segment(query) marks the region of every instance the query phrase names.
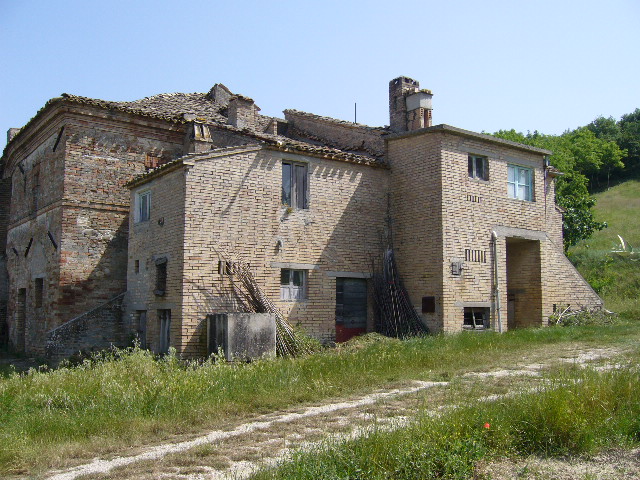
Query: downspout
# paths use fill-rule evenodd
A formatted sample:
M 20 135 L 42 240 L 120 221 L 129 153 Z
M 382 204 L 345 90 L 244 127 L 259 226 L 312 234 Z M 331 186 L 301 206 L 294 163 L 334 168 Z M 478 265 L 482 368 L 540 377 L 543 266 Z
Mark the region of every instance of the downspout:
M 502 334 L 502 325 L 501 308 L 500 299 L 499 280 L 498 265 L 497 244 L 498 236 L 494 229 L 491 233 L 492 240 L 493 250 L 493 255 L 495 278 L 494 290 L 496 313 L 497 322 L 498 328 L 498 332 Z

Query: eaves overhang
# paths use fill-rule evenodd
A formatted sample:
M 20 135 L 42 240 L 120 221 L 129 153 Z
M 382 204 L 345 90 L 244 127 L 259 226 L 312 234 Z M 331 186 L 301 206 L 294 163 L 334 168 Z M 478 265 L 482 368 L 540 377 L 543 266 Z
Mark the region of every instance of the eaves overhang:
M 445 124 L 441 124 L 407 132 L 403 132 L 391 134 L 384 136 L 385 141 L 393 141 L 409 137 L 437 133 L 447 133 L 472 139 L 479 140 L 513 148 L 533 153 L 544 155 L 552 155 L 552 151 L 519 143 L 485 134 L 475 132 L 452 126 Z

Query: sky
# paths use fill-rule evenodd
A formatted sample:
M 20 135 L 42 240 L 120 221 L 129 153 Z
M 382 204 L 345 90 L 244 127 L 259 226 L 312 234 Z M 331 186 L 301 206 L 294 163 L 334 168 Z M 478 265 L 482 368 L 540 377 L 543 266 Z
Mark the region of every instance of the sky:
M 491 0 L 355 1 L 143 0 L 0 0 L 0 149 L 6 144 L 6 130 L 24 125 L 51 98 L 68 93 L 107 100 L 126 101 L 166 92 L 206 92 L 216 83 L 224 83 L 230 90 L 253 98 L 263 114 L 281 117 L 284 109 L 291 108 L 351 121 L 357 104 L 357 122 L 375 126 L 388 125 L 388 82 L 399 75 L 409 76 L 433 92 L 433 124 L 445 123 L 478 132 L 511 129 L 556 134 L 581 126 L 601 115 L 617 118 L 640 107 L 640 0 Z

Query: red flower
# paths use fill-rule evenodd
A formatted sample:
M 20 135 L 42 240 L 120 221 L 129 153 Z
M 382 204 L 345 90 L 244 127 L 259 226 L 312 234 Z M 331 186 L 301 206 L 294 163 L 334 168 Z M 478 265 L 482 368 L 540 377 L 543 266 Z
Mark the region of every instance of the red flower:
M 484 424 L 483 427 L 486 429 L 490 429 L 490 425 L 488 422 Z

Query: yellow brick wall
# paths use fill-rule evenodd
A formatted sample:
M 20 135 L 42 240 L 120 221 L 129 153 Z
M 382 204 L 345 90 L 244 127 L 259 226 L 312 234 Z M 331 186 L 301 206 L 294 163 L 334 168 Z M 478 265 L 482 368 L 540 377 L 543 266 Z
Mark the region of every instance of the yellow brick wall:
M 529 276 L 542 282 L 540 289 L 530 289 L 523 293 L 538 313 L 535 323 L 529 316 L 521 317 L 526 325 L 542 325 L 560 299 L 580 299 L 572 303 L 584 306 L 600 306 L 601 301 L 565 258 L 561 246 L 561 216 L 555 205 L 553 179 L 544 177 L 544 155 L 456 134 L 438 132 L 397 138 L 389 141 L 388 149 L 392 170 L 394 237 L 401 274 L 408 288 L 415 308 L 420 312 L 421 296 L 436 295 L 436 314 L 423 314 L 424 321 L 432 330 L 454 332 L 462 329 L 464 306 L 483 305 L 492 306 L 492 324 L 495 328 L 497 319 L 493 293 L 494 277 L 491 232 L 497 228 L 501 233 L 498 239 L 498 271 L 503 330 L 507 328 L 507 251 L 504 235 L 527 238 L 539 242 L 539 254 L 519 260 L 523 267 L 530 265 L 538 272 Z M 507 168 L 509 164 L 532 168 L 534 172 L 534 202 L 507 198 Z M 468 157 L 470 153 L 488 157 L 488 181 L 470 178 L 468 174 Z M 480 250 L 484 261 L 473 261 L 465 258 L 465 250 Z M 464 268 L 461 276 L 452 275 L 451 264 L 462 261 Z M 513 272 L 517 270 L 512 268 L 511 290 L 521 290 Z M 442 288 L 438 293 L 438 280 Z
M 392 216 L 393 242 L 399 273 L 409 293 L 413 305 L 420 313 L 422 296 L 436 296 L 436 312 L 423 314 L 423 319 L 431 331 L 439 331 L 439 320 L 442 316 L 443 295 L 442 284 L 443 279 L 442 208 L 442 165 L 440 156 L 441 138 L 435 135 L 423 136 L 408 137 L 388 142 L 388 156 L 391 166 Z
M 135 189 L 134 194 L 149 187 L 152 192 L 152 217 L 147 230 L 131 225 L 129 257 L 129 312 L 148 304 L 154 276 L 131 274 L 137 252 L 146 252 L 147 257 L 158 253 L 159 231 L 155 221 L 161 210 L 165 219 L 163 243 L 178 256 L 183 245 L 183 269 L 169 269 L 169 277 L 181 291 L 182 300 L 177 297 L 173 301 L 182 310 L 180 329 L 172 342 L 184 356 L 204 355 L 206 348 L 205 317 L 210 313 L 237 310 L 229 286 L 229 277 L 218 274 L 218 262 L 226 256 L 247 262 L 263 290 L 293 324 L 299 324 L 316 337 L 325 341 L 335 339 L 335 272 L 370 273 L 373 260 L 380 257 L 387 205 L 388 171 L 380 168 L 249 147 L 206 158 L 206 154 L 198 156 L 194 163 L 159 177 Z M 282 158 L 308 164 L 309 208 L 303 210 L 289 209 L 281 204 Z M 280 300 L 280 274 L 283 263 L 308 265 L 308 299 L 294 302 Z M 176 204 L 181 201 L 176 182 L 184 178 L 184 240 L 178 240 L 180 229 L 174 229 L 165 210 L 169 207 L 181 215 Z M 171 192 L 166 200 L 156 199 L 157 192 Z M 373 307 L 369 305 L 369 325 L 373 325 Z M 172 313 L 172 327 L 177 328 L 176 315 Z
M 156 181 L 131 190 L 131 204 L 134 208 L 136 195 L 147 190 L 151 190 L 151 209 L 149 221 L 136 223 L 133 210 L 129 217 L 129 240 L 127 278 L 126 321 L 130 324 L 131 332 L 135 330 L 136 311 L 147 311 L 147 346 L 153 351 L 158 351 L 159 343 L 159 323 L 157 312 L 161 309 L 171 309 L 171 319 L 170 342 L 178 351 L 182 351 L 185 338 L 182 327 L 182 292 L 183 252 L 185 213 L 184 207 L 185 189 L 185 179 L 183 170 L 175 170 L 164 175 L 161 182 Z M 154 294 L 156 283 L 156 265 L 155 260 L 163 257 L 167 258 L 167 282 L 165 295 L 159 296 Z M 139 271 L 135 271 L 136 260 Z

